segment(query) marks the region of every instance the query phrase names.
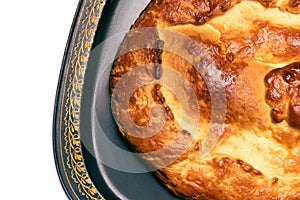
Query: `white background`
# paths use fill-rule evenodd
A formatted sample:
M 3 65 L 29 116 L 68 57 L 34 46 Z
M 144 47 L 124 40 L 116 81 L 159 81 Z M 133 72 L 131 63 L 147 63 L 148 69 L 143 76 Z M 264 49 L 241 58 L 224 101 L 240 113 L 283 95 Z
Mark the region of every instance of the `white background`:
M 77 6 L 78 0 L 8 0 L 1 1 L 0 10 L 0 122 L 1 127 L 0 162 L 0 199 L 39 199 L 68 200 L 59 181 L 55 167 L 52 146 L 52 121 L 56 89 L 64 51 L 72 22 Z

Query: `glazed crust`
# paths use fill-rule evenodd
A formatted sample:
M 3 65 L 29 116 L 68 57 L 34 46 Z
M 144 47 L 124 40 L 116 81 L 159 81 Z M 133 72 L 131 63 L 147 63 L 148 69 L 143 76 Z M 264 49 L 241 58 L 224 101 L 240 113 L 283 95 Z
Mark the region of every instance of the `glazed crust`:
M 146 153 L 157 151 L 171 144 L 171 148 L 146 158 L 153 167 L 172 161 L 168 165 L 161 167 L 154 172 L 164 186 L 174 194 L 183 199 L 217 199 L 221 200 L 254 199 L 300 199 L 300 60 L 300 13 L 300 1 L 294 0 L 272 1 L 206 0 L 153 0 L 142 13 L 121 45 L 111 72 L 110 83 L 113 113 L 122 135 L 136 151 Z M 200 157 L 204 142 L 212 122 L 222 125 L 222 132 L 216 144 L 204 158 Z M 145 128 L 136 135 L 134 130 L 136 125 Z M 205 66 L 215 67 L 212 73 Z M 125 91 L 132 92 L 129 99 Z M 183 35 L 185 39 L 179 39 L 178 34 Z M 181 74 L 178 79 L 177 75 L 173 70 Z M 135 77 L 126 79 L 128 74 Z M 225 113 L 217 112 L 225 108 Z M 224 90 L 225 96 L 219 95 Z M 214 82 L 217 77 L 220 81 Z M 194 130 L 195 119 L 197 123 Z M 157 104 L 158 108 L 152 109 Z

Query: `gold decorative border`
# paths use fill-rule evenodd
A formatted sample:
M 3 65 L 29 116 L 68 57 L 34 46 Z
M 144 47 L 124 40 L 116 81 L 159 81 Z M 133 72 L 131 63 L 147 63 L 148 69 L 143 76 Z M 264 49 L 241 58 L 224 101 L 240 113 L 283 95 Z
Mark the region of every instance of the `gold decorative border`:
M 74 196 L 78 199 L 82 199 L 84 198 L 93 200 L 100 199 L 104 199 L 92 182 L 85 167 L 82 154 L 81 147 L 79 129 L 79 119 L 82 90 L 87 63 L 90 53 L 94 37 L 103 8 L 105 4 L 105 0 L 83 0 L 75 26 L 73 36 L 68 54 L 68 59 L 65 66 L 66 72 L 66 79 L 64 84 L 65 88 L 61 91 L 63 96 L 66 92 L 65 101 L 62 99 L 63 106 L 61 107 L 62 111 L 65 115 L 63 124 L 61 124 L 63 132 L 64 141 L 60 142 L 62 164 L 64 168 L 65 175 Z M 73 182 L 77 185 L 77 189 L 72 187 L 74 186 Z M 64 150 L 66 156 L 62 155 Z M 71 174 L 71 180 L 68 175 L 68 174 Z M 82 194 L 82 198 L 78 196 Z

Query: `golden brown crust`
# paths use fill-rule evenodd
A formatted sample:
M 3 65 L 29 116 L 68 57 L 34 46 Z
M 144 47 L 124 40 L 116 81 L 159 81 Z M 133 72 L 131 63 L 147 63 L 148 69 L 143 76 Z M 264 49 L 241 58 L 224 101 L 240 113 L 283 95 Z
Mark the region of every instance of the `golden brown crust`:
M 110 88 L 115 96 L 112 101 L 115 116 L 122 134 L 130 143 L 136 151 L 147 153 L 162 149 L 168 145 L 173 144 L 172 148 L 148 159 L 154 167 L 167 160 L 174 161 L 154 172 L 167 188 L 182 199 L 218 199 L 222 200 L 251 199 L 300 199 L 300 80 L 300 13 L 299 1 L 295 0 L 248 1 L 212 0 L 153 0 L 133 26 L 131 31 L 123 41 L 111 72 Z M 216 119 L 218 123 L 224 122 L 222 133 L 213 149 L 205 158 L 200 158 L 202 147 L 214 115 L 213 108 L 225 102 L 217 95 L 221 90 L 213 78 L 220 78 L 225 94 L 226 112 L 223 117 L 218 111 Z M 163 125 L 155 135 L 148 136 L 155 128 L 155 119 L 163 114 Z M 139 126 L 149 128 L 144 130 L 141 137 L 132 134 L 134 127 L 130 121 Z M 116 92 L 116 87 L 126 92 L 136 85 L 128 102 L 125 92 Z M 212 60 L 216 70 L 212 73 L 202 66 L 209 66 Z M 185 35 L 188 39 L 178 39 L 176 32 Z M 193 119 L 197 119 L 197 128 L 193 134 Z M 173 70 L 180 74 L 181 79 L 176 79 Z M 122 81 L 129 74 L 135 78 Z M 175 80 L 182 80 L 172 85 Z M 155 27 L 144 31 L 148 27 Z M 218 96 L 213 100 L 213 95 Z M 189 118 L 183 113 L 188 113 Z M 182 144 L 188 144 L 187 148 Z

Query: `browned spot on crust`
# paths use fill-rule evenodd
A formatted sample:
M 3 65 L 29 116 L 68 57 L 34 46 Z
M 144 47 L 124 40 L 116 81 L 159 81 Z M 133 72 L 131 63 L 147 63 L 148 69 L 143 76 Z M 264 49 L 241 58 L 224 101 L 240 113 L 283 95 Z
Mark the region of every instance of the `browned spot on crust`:
M 220 159 L 216 158 L 215 157 L 212 161 L 212 165 L 215 170 L 215 172 L 214 172 L 216 176 L 220 179 L 224 178 L 228 173 L 229 175 L 231 165 L 235 162 L 231 160 L 231 159 L 227 157 L 224 157 Z
M 285 120 L 293 127 L 300 128 L 300 62 L 296 62 L 286 66 L 282 68 L 278 68 L 271 71 L 266 75 L 265 80 L 265 84 L 267 89 L 266 96 L 266 102 L 272 107 L 271 116 L 274 122 L 278 123 Z
M 260 3 L 266 7 L 274 7 L 276 5 L 276 1 L 272 0 L 258 0 Z
M 277 177 L 273 177 L 271 181 L 272 186 L 273 185 L 277 183 L 279 179 Z
M 199 151 L 200 147 L 199 146 L 199 142 L 196 142 L 195 146 L 194 144 L 194 149 L 195 151 Z
M 233 62 L 234 58 L 234 54 L 232 52 L 228 52 L 226 55 L 227 61 L 229 62 Z
M 173 120 L 174 120 L 174 116 L 170 108 L 171 107 L 165 106 L 165 108 L 166 114 L 168 119 Z
M 153 74 L 155 78 L 156 80 L 157 78 L 157 80 L 161 78 L 162 74 L 162 68 L 161 63 L 162 65 L 162 60 L 161 56 L 163 51 L 164 43 L 164 41 L 162 40 L 157 40 L 156 43 L 156 48 L 155 53 L 156 51 L 155 59 L 154 70 Z
M 289 2 L 289 6 L 295 8 L 293 7 L 297 7 L 300 3 L 300 0 L 290 0 Z
M 255 175 L 263 175 L 261 174 L 263 173 L 258 170 L 254 168 L 250 165 L 247 163 L 243 161 L 238 159 L 237 162 L 244 171 L 249 173 L 253 173 Z
M 155 84 L 153 89 L 152 92 L 152 96 L 155 101 L 160 104 L 164 104 L 165 103 L 165 99 L 163 95 L 160 90 L 161 86 L 159 84 Z
M 174 120 L 174 116 L 169 106 L 166 105 L 166 103 L 165 98 L 160 90 L 161 89 L 161 85 L 159 84 L 155 84 L 152 90 L 152 96 L 155 102 L 159 104 L 163 105 L 166 112 L 166 115 L 167 119 L 172 120 Z

